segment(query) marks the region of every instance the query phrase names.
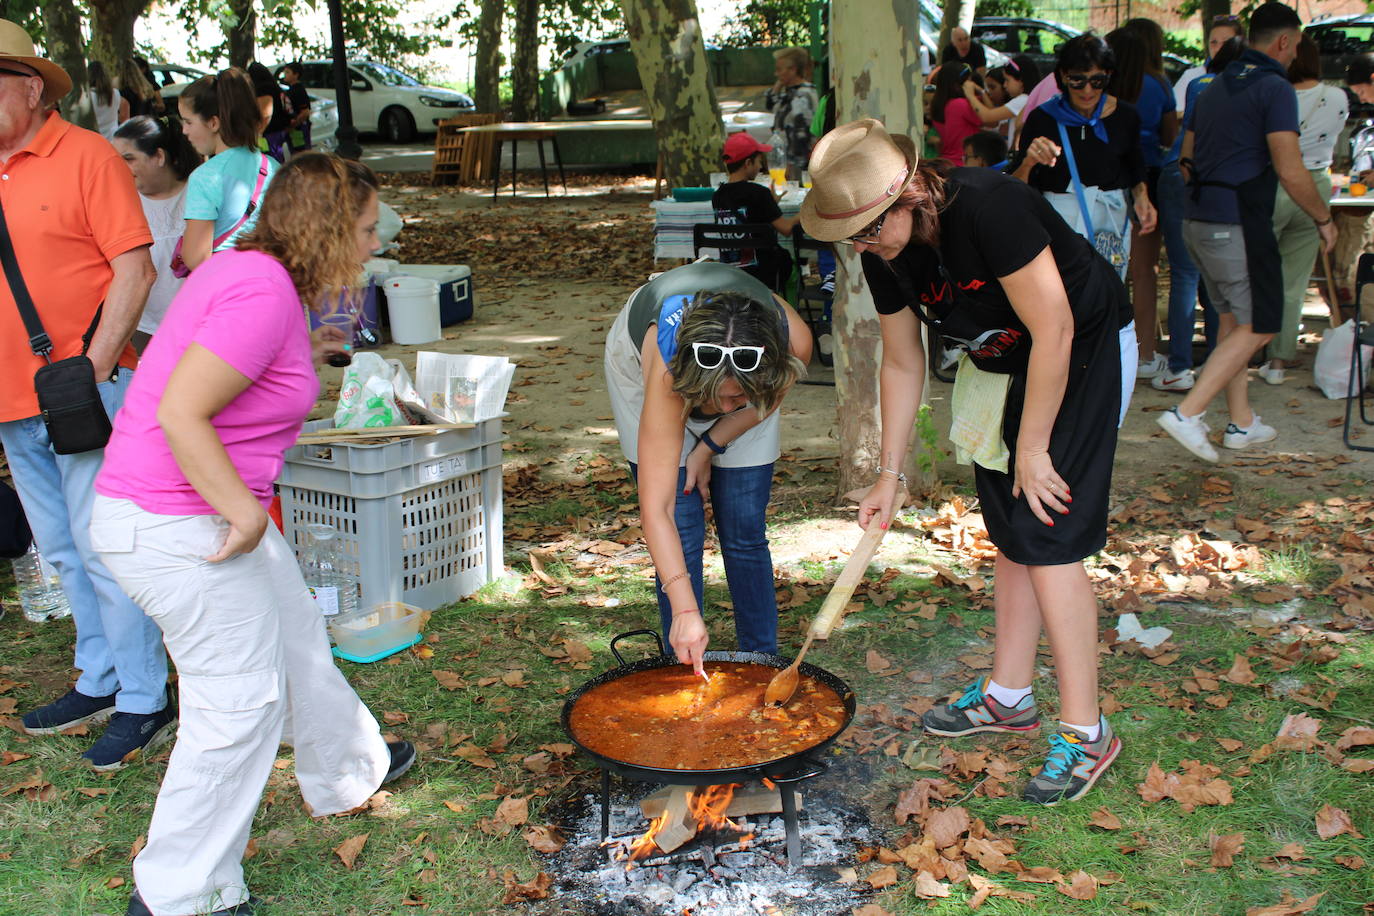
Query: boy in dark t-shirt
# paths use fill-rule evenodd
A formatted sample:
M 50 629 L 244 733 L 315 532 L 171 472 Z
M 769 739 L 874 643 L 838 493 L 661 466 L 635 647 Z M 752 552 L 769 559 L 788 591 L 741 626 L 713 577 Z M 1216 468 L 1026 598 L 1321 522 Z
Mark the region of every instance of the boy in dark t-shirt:
M 285 95 L 290 121 L 288 132 L 288 143 L 292 153 L 311 149 L 310 96 L 301 82 L 302 68 L 301 63 L 293 62 L 285 65 L 281 72 L 282 81 L 287 87 Z
M 776 199 L 769 189 L 755 183 L 754 178 L 768 165 L 765 156 L 774 147 L 756 141 L 744 131 L 730 136 L 725 143 L 723 159 L 730 178 L 713 193 L 712 203 L 717 225 L 768 223 L 782 235 L 790 235 L 798 218 L 783 218 Z M 791 255 L 779 248 L 721 251 L 720 260 L 737 266 L 759 279 L 776 292 L 782 292 L 792 268 Z

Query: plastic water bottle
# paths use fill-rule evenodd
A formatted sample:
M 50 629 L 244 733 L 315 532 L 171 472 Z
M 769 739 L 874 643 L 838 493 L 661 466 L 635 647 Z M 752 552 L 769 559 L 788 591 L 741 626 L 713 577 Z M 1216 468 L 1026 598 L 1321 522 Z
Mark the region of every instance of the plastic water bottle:
M 70 616 L 71 610 L 56 569 L 43 559 L 36 544 L 32 544 L 25 555 L 13 561 L 13 570 L 23 615 L 29 622 L 41 622 Z
M 358 607 L 358 584 L 340 572 L 339 542 L 335 526 L 320 523 L 306 526 L 310 540 L 304 564 L 304 578 L 322 614 L 327 617 L 355 612 Z
M 776 191 L 785 186 L 787 166 L 786 138 L 780 131 L 774 130 L 769 139 L 769 143 L 773 148 L 767 155 L 770 177 Z

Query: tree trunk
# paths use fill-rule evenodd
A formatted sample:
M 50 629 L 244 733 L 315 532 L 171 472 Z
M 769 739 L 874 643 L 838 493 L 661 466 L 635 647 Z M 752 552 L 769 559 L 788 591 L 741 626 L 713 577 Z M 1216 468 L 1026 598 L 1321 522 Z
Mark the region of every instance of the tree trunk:
M 654 122 L 659 156 L 670 187 L 705 186 L 711 172 L 719 169 L 724 135 L 694 0 L 620 0 L 651 118 Z
M 225 31 L 228 48 L 228 61 L 230 66 L 245 68 L 255 58 L 256 52 L 255 42 L 256 34 L 257 16 L 253 0 L 229 0 L 229 8 L 233 15 L 232 25 L 226 20 Z
M 475 57 L 474 100 L 478 112 L 493 113 L 500 111 L 500 98 L 499 98 L 502 21 L 505 5 L 504 0 L 483 0 L 480 17 Z
M 833 0 L 831 7 L 831 78 L 836 91 L 836 124 L 869 117 L 882 120 L 891 135 L 910 135 L 919 148 L 923 131 L 918 0 Z M 843 494 L 872 484 L 880 457 L 879 372 L 882 350 L 877 314 L 854 246 L 837 245 L 838 276 L 833 306 L 834 368 L 837 389 L 839 438 L 841 443 L 839 492 Z M 909 453 L 906 469 L 913 493 L 929 487 L 931 479 L 920 478 L 915 454 Z
M 134 54 L 134 25 L 147 9 L 150 0 L 89 0 L 92 36 L 89 48 L 90 58 L 102 61 L 113 78 L 117 76 L 122 62 Z
M 945 0 L 943 7 L 943 14 L 940 33 L 937 44 L 937 58 L 931 62 L 933 66 L 938 66 L 940 62 L 939 55 L 943 54 L 944 48 L 950 44 L 950 36 L 955 27 L 961 27 L 967 30 L 971 29 L 975 13 L 976 4 L 975 0 Z
M 41 8 L 45 29 L 45 44 L 49 58 L 66 70 L 73 82 L 73 90 L 59 102 L 62 117 L 70 122 L 89 129 L 95 129 L 94 112 L 87 94 L 88 80 L 82 33 L 81 16 L 72 0 L 43 0 Z
M 513 119 L 517 121 L 530 121 L 538 119 L 539 105 L 539 68 L 538 61 L 540 0 L 515 0 L 515 20 L 513 28 L 515 45 L 512 73 L 513 109 Z

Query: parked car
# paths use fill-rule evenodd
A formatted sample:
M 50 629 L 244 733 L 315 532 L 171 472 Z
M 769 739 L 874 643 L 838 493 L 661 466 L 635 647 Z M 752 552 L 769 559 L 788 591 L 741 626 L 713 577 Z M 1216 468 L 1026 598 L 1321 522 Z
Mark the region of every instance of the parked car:
M 337 147 L 338 112 L 334 100 L 323 97 L 313 92 L 309 92 L 311 104 L 311 132 L 312 144 L 315 148 L 333 150 Z M 182 81 L 162 85 L 159 91 L 167 106 L 168 112 L 177 112 L 176 102 L 183 90 L 193 82 L 206 74 L 193 68 L 156 64 L 151 64 L 151 68 L 160 81 L 165 73 L 185 77 Z
M 1042 76 L 1048 76 L 1054 71 L 1060 46 L 1067 40 L 1080 34 L 1081 30 L 1065 24 L 1037 18 L 988 16 L 975 19 L 971 35 L 987 47 L 995 48 L 1009 56 L 1025 54 L 1032 58 L 1040 69 Z M 1194 63 L 1167 51 L 1163 56 L 1163 67 L 1166 77 L 1171 84 Z
M 631 52 L 631 46 L 628 38 L 617 38 L 597 41 L 587 41 L 579 42 L 576 46 L 565 53 L 561 67 L 567 69 L 581 62 L 600 55 L 622 52 Z
M 920 37 L 923 55 L 928 57 L 932 68 L 939 66 L 942 48 L 937 45 L 942 23 L 943 11 L 941 5 L 933 0 L 920 0 Z M 1010 56 L 998 48 L 984 42 L 985 54 L 988 68 L 1004 66 Z M 977 40 L 977 33 L 975 29 L 969 34 Z
M 190 67 L 160 63 L 150 63 L 149 69 L 155 78 L 157 88 L 178 84 L 186 84 L 208 75 L 207 71 Z
M 380 133 L 390 143 L 408 143 L 420 132 L 435 132 L 440 121 L 459 113 L 472 113 L 476 107 L 470 96 L 444 88 L 428 86 L 406 73 L 384 64 L 366 60 L 349 61 L 350 94 L 354 124 L 359 131 Z M 331 100 L 335 98 L 333 62 L 329 60 L 302 61 L 302 83 L 310 91 Z M 273 70 L 279 76 L 281 68 Z
M 1312 23 L 1305 30 L 1305 34 L 1317 43 L 1321 59 L 1321 75 L 1323 80 L 1338 81 L 1343 85 L 1346 68 L 1357 57 L 1374 51 L 1374 15 L 1361 14 L 1348 16 L 1335 17 Z

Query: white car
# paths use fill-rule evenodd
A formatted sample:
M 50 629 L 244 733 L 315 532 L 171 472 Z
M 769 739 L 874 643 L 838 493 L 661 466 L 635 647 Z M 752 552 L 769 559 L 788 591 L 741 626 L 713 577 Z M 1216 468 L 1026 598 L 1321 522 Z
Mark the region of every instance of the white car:
M 353 120 L 357 131 L 379 133 L 390 143 L 405 143 L 414 139 L 418 132 L 434 133 L 440 121 L 456 114 L 475 112 L 475 104 L 469 96 L 449 89 L 427 86 L 405 73 L 384 64 L 365 60 L 353 60 L 348 63 Z M 312 94 L 335 100 L 333 62 L 328 60 L 302 61 L 302 83 Z M 281 66 L 272 71 L 280 78 Z

